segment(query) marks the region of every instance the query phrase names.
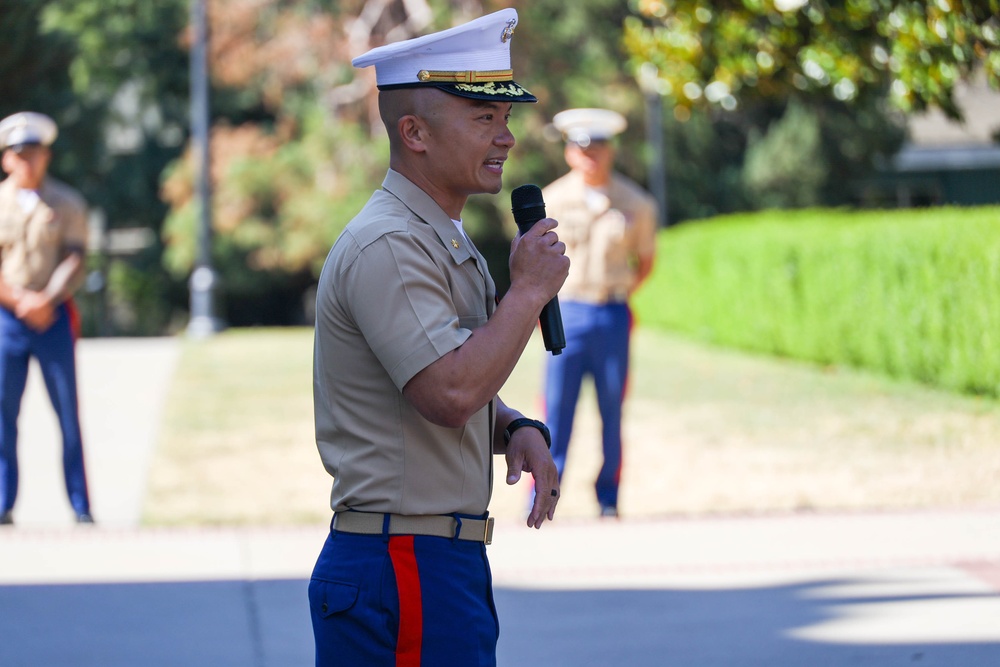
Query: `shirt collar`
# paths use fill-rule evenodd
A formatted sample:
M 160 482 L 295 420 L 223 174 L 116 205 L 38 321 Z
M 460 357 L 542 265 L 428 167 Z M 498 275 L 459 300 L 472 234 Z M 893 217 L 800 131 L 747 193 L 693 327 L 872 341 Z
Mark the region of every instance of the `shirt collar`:
M 430 225 L 458 265 L 471 258 L 476 258 L 471 241 L 457 229 L 455 223 L 445 211 L 425 192 L 400 173 L 389 169 L 382 185 L 383 189 L 398 198 L 421 219 Z

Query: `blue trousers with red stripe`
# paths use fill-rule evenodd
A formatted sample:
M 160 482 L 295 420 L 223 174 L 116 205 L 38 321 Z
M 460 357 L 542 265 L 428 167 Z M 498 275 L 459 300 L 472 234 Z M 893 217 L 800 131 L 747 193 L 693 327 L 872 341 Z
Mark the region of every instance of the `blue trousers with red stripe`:
M 78 515 L 91 513 L 86 479 L 81 428 L 79 419 L 74 341 L 69 308 L 64 304 L 58 307 L 56 321 L 45 332 L 37 332 L 26 325 L 7 309 L 0 307 L 0 512 L 12 509 L 18 492 L 17 422 L 28 373 L 30 357 L 34 356 L 38 361 L 47 390 L 58 419 L 63 439 L 63 463 L 65 483 L 71 506 Z
M 626 303 L 590 304 L 566 300 L 560 304 L 567 345 L 561 354 L 549 356 L 546 370 L 545 393 L 546 422 L 551 432 L 551 452 L 561 477 L 565 467 L 578 399 L 584 375 L 593 377 L 602 424 L 603 462 L 594 487 L 601 507 L 617 507 L 622 460 L 622 410 L 628 373 L 631 314 Z
M 309 598 L 316 651 L 316 667 L 495 667 L 499 627 L 492 591 L 492 582 L 485 544 L 439 537 L 403 535 L 361 535 L 332 530 L 318 558 L 309 585 Z

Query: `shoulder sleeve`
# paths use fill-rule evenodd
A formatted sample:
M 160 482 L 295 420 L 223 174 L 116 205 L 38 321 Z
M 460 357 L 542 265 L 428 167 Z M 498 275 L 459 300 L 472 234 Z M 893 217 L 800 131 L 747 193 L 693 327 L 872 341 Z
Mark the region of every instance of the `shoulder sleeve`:
M 542 189 L 542 193 L 547 209 L 550 207 L 558 208 L 566 196 L 567 188 L 566 176 L 563 176 L 550 183 Z
M 657 209 L 655 204 L 648 204 L 642 208 L 637 220 L 639 224 L 638 233 L 638 255 L 646 257 L 650 257 L 655 254 L 656 244 L 657 217 Z
M 70 249 L 86 250 L 88 235 L 87 206 L 85 201 L 80 194 L 68 186 L 59 183 L 58 194 L 59 198 L 58 207 L 60 216 L 64 218 L 63 227 L 63 244 L 65 248 Z
M 658 223 L 658 205 L 653 197 L 641 190 L 635 193 L 634 206 L 634 241 L 637 246 L 633 249 L 639 257 L 651 257 L 655 254 L 656 246 L 656 235 Z
M 408 232 L 388 233 L 366 245 L 340 278 L 340 289 L 356 325 L 396 386 L 400 389 L 418 372 L 463 343 L 472 333 L 460 327 L 458 314 L 452 298 L 446 271 Z
M 79 209 L 74 209 L 74 213 L 70 216 L 70 222 L 67 226 L 65 240 L 64 244 L 67 248 L 77 250 L 86 250 L 88 239 L 88 228 L 86 210 L 84 207 Z

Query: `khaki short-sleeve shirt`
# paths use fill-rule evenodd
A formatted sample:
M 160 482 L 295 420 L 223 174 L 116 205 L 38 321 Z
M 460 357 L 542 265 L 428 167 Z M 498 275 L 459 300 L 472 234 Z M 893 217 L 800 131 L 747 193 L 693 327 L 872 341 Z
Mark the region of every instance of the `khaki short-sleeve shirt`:
M 401 390 L 414 375 L 467 340 L 474 328 L 484 325 L 495 309 L 495 287 L 482 256 L 431 197 L 391 169 L 383 184 L 333 245 L 321 274 L 317 295 L 314 364 L 314 402 L 317 445 L 325 467 L 334 478 L 331 505 L 335 511 L 352 510 L 412 514 L 485 513 L 491 493 L 494 402 L 483 407 L 461 428 L 445 428 L 426 421 L 404 397 Z
M 86 205 L 82 197 L 71 187 L 47 176 L 39 190 L 30 210 L 25 210 L 18 198 L 18 188 L 9 177 L 0 184 L 0 277 L 7 284 L 37 291 L 45 288 L 57 266 L 72 252 L 83 252 L 86 247 L 88 229 L 87 224 Z
M 654 254 L 658 211 L 655 199 L 633 181 L 615 172 L 606 192 L 588 191 L 581 175 L 572 171 L 543 189 L 547 215 L 559 221 L 558 236 L 567 245 L 566 254 L 571 263 L 568 276 L 559 294 L 560 298 L 591 303 L 624 302 L 637 284 L 636 263 L 639 258 L 650 259 Z

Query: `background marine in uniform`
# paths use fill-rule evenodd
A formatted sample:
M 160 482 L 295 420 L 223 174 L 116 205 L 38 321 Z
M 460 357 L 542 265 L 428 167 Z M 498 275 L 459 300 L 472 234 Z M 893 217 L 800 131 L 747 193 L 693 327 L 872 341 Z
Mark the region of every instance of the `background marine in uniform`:
M 571 261 L 569 276 L 558 294 L 567 344 L 562 354 L 548 358 L 545 376 L 545 398 L 546 420 L 552 435 L 552 454 L 561 475 L 564 471 L 578 398 L 584 376 L 593 377 L 602 423 L 603 463 L 594 486 L 602 516 L 617 517 L 622 458 L 622 410 L 627 383 L 632 316 L 627 300 L 653 269 L 658 211 L 655 199 L 637 184 L 614 170 L 615 148 L 613 138 L 627 128 L 624 116 L 607 109 L 571 109 L 555 115 L 552 122 L 566 140 L 564 155 L 571 171 L 542 189 L 547 213 L 560 222 L 560 237 L 566 244 L 566 253 Z
M 79 523 L 92 523 L 78 408 L 73 321 L 70 298 L 84 281 L 87 232 L 86 202 L 74 189 L 48 175 L 52 144 L 57 137 L 57 126 L 50 117 L 34 112 L 20 112 L 0 121 L 0 143 L 3 170 L 9 175 L 0 185 L 0 524 L 11 524 L 18 488 L 17 421 L 31 357 L 37 358 L 49 396 L 57 415 L 63 439 L 63 459 L 65 482 L 70 503 Z

